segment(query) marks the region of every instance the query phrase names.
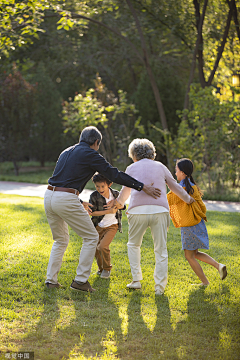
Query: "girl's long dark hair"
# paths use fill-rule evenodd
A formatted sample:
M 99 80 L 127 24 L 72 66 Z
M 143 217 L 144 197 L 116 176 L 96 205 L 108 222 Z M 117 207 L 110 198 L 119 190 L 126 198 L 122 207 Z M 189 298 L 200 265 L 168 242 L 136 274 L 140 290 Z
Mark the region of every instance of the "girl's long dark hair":
M 182 158 L 184 159 L 177 160 L 176 166 L 177 165 L 179 169 L 179 170 L 183 172 L 187 175 L 185 179 L 182 181 L 184 181 L 184 185 L 186 188 L 188 194 L 193 194 L 194 192 L 194 190 L 189 181 L 189 180 L 197 186 L 200 193 L 202 196 L 202 193 L 192 176 L 193 171 L 194 167 L 192 162 L 191 160 L 187 158 Z

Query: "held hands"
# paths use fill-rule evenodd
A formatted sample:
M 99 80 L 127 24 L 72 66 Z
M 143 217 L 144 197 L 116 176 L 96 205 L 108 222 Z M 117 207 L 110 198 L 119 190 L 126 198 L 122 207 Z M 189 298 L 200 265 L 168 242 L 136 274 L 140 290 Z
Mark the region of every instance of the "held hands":
M 108 204 L 103 206 L 105 207 L 103 208 L 108 209 L 116 207 L 118 209 L 116 210 L 121 209 L 125 207 L 122 205 L 115 199 L 116 200 L 112 200 L 107 203 Z
M 151 196 L 156 199 L 161 196 L 161 190 L 152 186 L 154 183 L 149 184 L 151 185 L 145 185 L 145 183 L 142 190 L 148 195 Z
M 114 214 L 116 213 L 118 209 L 116 205 L 115 204 L 115 200 L 113 200 L 109 201 L 105 206 L 104 204 L 104 208 L 107 212 L 107 214 Z
M 191 204 L 191 203 L 195 202 L 194 198 L 191 197 L 190 202 L 187 204 Z
M 117 208 L 118 209 L 122 209 L 125 207 L 116 200 L 118 199 L 115 199 L 115 205 Z
M 107 210 L 107 213 L 110 214 L 114 214 L 118 211 L 117 206 L 116 208 L 115 206 Z
M 92 207 L 94 206 L 90 203 L 83 201 L 82 204 L 84 208 L 88 213 L 90 216 L 92 212 L 91 206 Z
M 105 210 L 112 208 L 115 206 L 115 200 L 113 200 L 109 201 L 106 205 L 104 205 Z

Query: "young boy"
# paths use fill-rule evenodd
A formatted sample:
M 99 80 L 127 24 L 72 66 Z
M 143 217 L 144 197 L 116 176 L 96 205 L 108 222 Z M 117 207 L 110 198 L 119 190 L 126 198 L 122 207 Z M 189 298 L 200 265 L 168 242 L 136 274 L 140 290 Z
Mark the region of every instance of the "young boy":
M 116 208 L 105 209 L 105 205 L 112 200 L 118 197 L 119 191 L 111 189 L 112 182 L 101 174 L 97 173 L 92 178 L 95 185 L 96 189 L 90 196 L 89 202 L 94 206 L 91 209 L 92 220 L 95 227 L 99 234 L 99 241 L 97 245 L 95 256 L 97 261 L 98 267 L 98 275 L 101 275 L 101 278 L 109 278 L 110 276 L 112 266 L 111 264 L 110 251 L 109 246 L 118 230 L 122 233 L 122 227 L 121 220 L 122 216 L 121 211 Z M 124 210 L 126 207 L 121 208 Z

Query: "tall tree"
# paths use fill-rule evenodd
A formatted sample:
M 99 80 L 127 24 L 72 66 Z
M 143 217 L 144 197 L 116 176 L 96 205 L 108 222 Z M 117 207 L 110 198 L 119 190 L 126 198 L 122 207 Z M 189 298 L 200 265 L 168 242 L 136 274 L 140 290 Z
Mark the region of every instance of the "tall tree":
M 63 130 L 61 112 L 61 97 L 56 86 L 51 79 L 42 62 L 40 62 L 37 67 L 33 79 L 36 84 L 35 104 L 34 109 L 34 115 L 31 127 L 30 141 L 31 151 L 31 156 L 40 162 L 43 167 L 45 162 L 55 160 L 62 148 L 62 136 Z
M 43 0 L 19 1 L 11 0 L 1 0 L 0 13 L 0 19 L 1 17 L 0 26 L 0 49 L 3 55 L 9 55 L 9 51 L 13 51 L 16 47 L 25 45 L 26 43 L 33 42 L 33 37 L 38 38 L 38 32 L 43 31 L 41 28 L 41 24 L 44 19 L 44 10 L 54 8 L 54 4 L 58 1 L 47 2 Z
M 134 19 L 139 36 L 141 45 L 141 53 L 137 48 L 134 43 L 130 40 L 129 36 L 123 35 L 123 32 L 107 25 L 101 21 L 94 19 L 96 18 L 87 17 L 72 11 L 65 12 L 65 14 L 59 21 L 60 24 L 58 28 L 62 27 L 66 29 L 73 26 L 74 22 L 71 23 L 70 18 L 74 21 L 74 19 L 80 19 L 89 21 L 94 23 L 105 28 L 118 36 L 126 42 L 134 51 L 138 57 L 145 67 L 151 84 L 158 110 L 161 123 L 163 130 L 168 132 L 168 125 L 164 109 L 155 77 L 153 73 L 148 52 L 147 47 L 141 25 L 137 13 L 132 4 L 130 0 L 126 0 L 126 2 Z M 166 154 L 168 166 L 171 167 L 169 160 L 168 153 L 168 148 L 166 148 Z M 119 8 L 113 3 L 113 7 Z M 110 10 L 106 6 L 105 10 Z M 49 16 L 54 16 L 53 14 Z M 103 9 L 100 11 L 103 12 Z
M 6 160 L 13 161 L 16 176 L 19 170 L 18 161 L 23 159 L 25 155 L 28 155 L 28 148 L 30 132 L 33 116 L 34 118 L 34 100 L 35 90 L 34 86 L 27 82 L 22 76 L 15 66 L 14 66 L 11 73 L 1 80 L 0 93 L 0 145 L 2 156 L 0 156 Z

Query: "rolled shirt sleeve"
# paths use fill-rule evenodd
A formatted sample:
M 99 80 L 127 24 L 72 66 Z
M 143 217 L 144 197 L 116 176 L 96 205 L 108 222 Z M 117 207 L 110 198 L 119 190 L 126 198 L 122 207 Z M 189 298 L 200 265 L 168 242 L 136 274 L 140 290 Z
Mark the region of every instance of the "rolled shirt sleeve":
M 99 154 L 98 155 L 97 151 L 92 159 L 91 166 L 92 168 L 100 173 L 113 182 L 132 188 L 138 191 L 142 190 L 144 185 L 143 183 L 138 181 L 129 175 L 121 171 L 120 171 L 115 167 L 114 167 L 109 163 Z

